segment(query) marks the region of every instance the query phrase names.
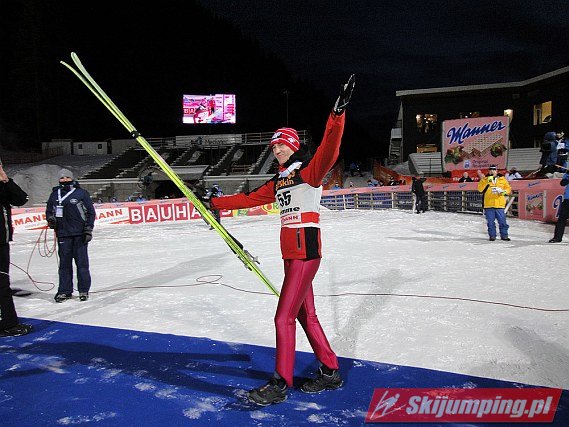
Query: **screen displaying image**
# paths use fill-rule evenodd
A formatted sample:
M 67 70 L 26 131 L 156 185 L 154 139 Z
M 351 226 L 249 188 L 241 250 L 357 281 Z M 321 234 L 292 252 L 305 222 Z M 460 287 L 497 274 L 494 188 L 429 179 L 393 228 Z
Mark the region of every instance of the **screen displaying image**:
M 216 94 L 212 95 L 183 95 L 183 123 L 194 124 L 199 124 L 236 123 L 236 98 L 235 94 Z

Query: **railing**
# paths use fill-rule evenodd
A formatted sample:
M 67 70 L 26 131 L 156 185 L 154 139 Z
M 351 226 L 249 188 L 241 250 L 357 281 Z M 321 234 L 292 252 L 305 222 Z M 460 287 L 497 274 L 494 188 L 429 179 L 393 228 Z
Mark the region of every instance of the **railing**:
M 413 194 L 408 191 L 398 191 L 380 192 L 376 191 L 370 192 L 362 192 L 333 195 L 322 195 L 321 204 L 328 209 L 337 210 L 358 209 L 367 210 L 392 209 L 413 210 L 415 202 Z M 482 214 L 482 194 L 477 191 L 427 191 L 428 210 L 463 213 Z M 518 213 L 517 192 L 513 192 L 515 198 L 508 212 L 509 216 L 517 217 Z
M 164 138 L 147 138 L 147 140 L 155 149 L 178 148 L 188 148 L 193 146 L 210 147 L 241 145 L 261 145 L 268 144 L 274 132 L 254 132 L 256 133 L 234 134 L 200 135 L 188 135 Z M 300 141 L 308 143 L 311 141 L 310 132 L 301 129 L 298 133 Z

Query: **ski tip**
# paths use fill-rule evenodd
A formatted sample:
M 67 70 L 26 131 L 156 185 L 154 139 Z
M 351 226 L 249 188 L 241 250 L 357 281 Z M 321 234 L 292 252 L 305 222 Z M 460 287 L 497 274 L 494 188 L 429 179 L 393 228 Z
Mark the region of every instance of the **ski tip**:
M 71 70 L 74 70 L 73 67 L 64 61 L 60 61 L 60 65 L 61 64 Z

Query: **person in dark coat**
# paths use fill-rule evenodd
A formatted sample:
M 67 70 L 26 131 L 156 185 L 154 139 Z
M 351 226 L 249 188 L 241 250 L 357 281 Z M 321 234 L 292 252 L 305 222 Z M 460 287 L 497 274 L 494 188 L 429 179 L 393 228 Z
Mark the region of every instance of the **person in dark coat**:
M 554 172 L 557 159 L 557 149 L 556 132 L 547 132 L 544 136 L 544 140 L 541 146 L 540 151 L 542 153 L 540 161 L 541 169 L 542 174 Z
M 418 215 L 422 210 L 423 214 L 427 210 L 427 206 L 426 193 L 423 186 L 424 178 L 416 177 L 412 177 L 412 183 L 411 190 L 415 197 L 415 209 Z
M 556 243 L 561 242 L 563 237 L 566 225 L 567 220 L 569 217 L 569 172 L 566 171 L 560 182 L 560 185 L 565 187 L 562 204 L 559 211 L 554 233 L 554 237 L 549 240 L 549 243 Z
M 207 192 L 204 197 L 205 200 L 209 200 L 212 198 L 219 197 L 223 196 L 223 192 L 219 186 L 219 185 L 214 183 L 212 187 Z M 218 210 L 213 209 L 211 211 L 213 215 L 218 223 L 221 223 L 220 216 L 220 211 Z M 211 226 L 210 229 L 213 229 L 213 226 Z
M 460 183 L 467 182 L 473 182 L 473 179 L 469 176 L 468 172 L 465 171 L 462 176 L 459 180 L 458 182 Z
M 13 228 L 11 218 L 11 206 L 23 206 L 28 200 L 28 196 L 13 180 L 8 177 L 0 163 L 0 204 L 1 208 L 0 221 L 0 337 L 17 336 L 28 334 L 32 330 L 32 326 L 20 323 L 16 312 L 10 285 L 9 269 L 10 263 L 10 247 L 9 242 L 12 241 L 13 233 Z
M 73 289 L 73 272 L 72 263 L 74 259 L 77 267 L 77 282 L 80 301 L 87 301 L 91 284 L 91 278 L 89 269 L 88 244 L 91 240 L 95 217 L 95 210 L 89 193 L 80 187 L 78 182 L 74 181 L 72 172 L 63 168 L 59 173 L 59 185 L 54 188 L 48 200 L 46 210 L 46 217 L 49 227 L 55 230 L 58 242 L 58 254 L 60 259 L 59 274 L 59 287 L 55 298 L 55 302 L 62 302 L 72 297 Z

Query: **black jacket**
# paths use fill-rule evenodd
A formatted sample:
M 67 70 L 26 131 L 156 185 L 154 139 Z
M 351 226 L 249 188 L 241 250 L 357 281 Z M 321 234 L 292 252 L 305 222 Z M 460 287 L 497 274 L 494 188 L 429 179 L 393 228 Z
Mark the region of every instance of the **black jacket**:
M 423 185 L 423 181 L 424 180 L 420 179 L 413 178 L 412 187 L 412 192 L 416 194 L 418 196 L 422 197 L 425 195 L 425 191 Z
M 6 244 L 12 240 L 13 232 L 11 206 L 23 206 L 28 200 L 28 195 L 11 179 L 6 183 L 0 182 L 0 204 L 1 208 L 0 223 L 0 244 Z

